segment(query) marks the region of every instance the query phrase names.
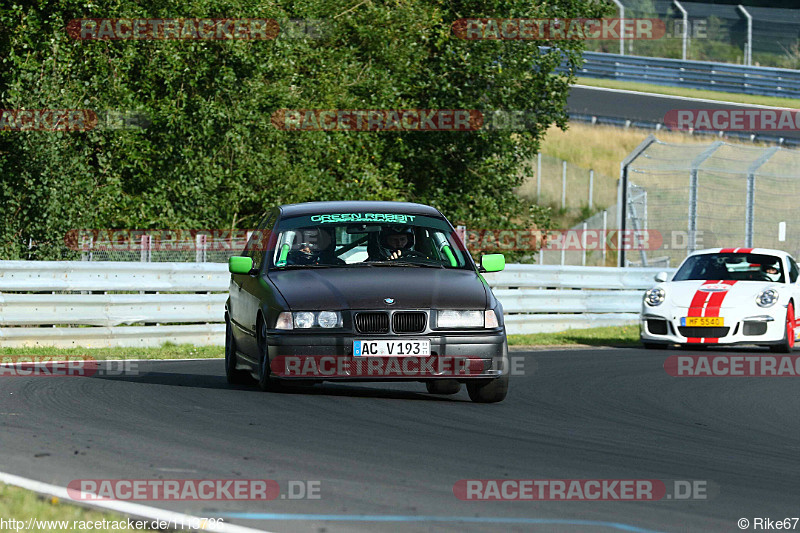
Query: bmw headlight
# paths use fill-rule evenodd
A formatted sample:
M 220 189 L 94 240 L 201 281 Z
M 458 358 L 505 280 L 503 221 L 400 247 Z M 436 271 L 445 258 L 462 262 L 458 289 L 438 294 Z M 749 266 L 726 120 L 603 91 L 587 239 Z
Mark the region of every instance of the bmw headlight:
M 294 326 L 297 328 L 304 329 L 313 327 L 315 320 L 314 313 L 308 312 L 298 312 L 294 314 Z
M 305 311 L 299 312 L 281 312 L 276 323 L 276 329 L 290 330 L 295 329 L 308 329 L 316 327 L 326 328 L 327 329 L 341 327 L 342 323 L 342 317 L 340 312 L 336 311 L 321 311 L 317 312 Z
M 645 291 L 644 302 L 648 305 L 654 307 L 660 305 L 664 302 L 665 298 L 665 291 L 660 288 L 653 288 Z
M 485 323 L 485 312 L 482 310 L 469 310 L 465 311 L 459 310 L 439 310 L 437 316 L 437 327 L 442 328 L 483 328 Z
M 340 321 L 338 313 L 330 311 L 323 311 L 318 314 L 317 318 L 317 322 L 320 327 L 325 328 L 333 328 L 337 327 Z
M 762 291 L 758 294 L 756 298 L 756 302 L 759 307 L 770 307 L 778 301 L 779 295 L 778 291 L 774 289 L 767 289 Z

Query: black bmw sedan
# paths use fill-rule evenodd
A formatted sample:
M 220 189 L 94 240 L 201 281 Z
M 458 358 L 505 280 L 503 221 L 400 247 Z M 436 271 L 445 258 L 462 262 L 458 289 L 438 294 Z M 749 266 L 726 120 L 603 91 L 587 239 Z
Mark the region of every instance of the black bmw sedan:
M 429 394 L 456 394 L 464 383 L 473 402 L 502 402 L 508 391 L 507 342 L 502 308 L 481 273 L 503 270 L 506 262 L 501 254 L 484 255 L 477 266 L 446 218 L 434 207 L 411 203 L 343 201 L 295 204 L 276 207 L 265 214 L 240 256 L 230 257 L 231 289 L 225 310 L 226 330 L 225 364 L 228 382 L 236 385 L 255 379 L 262 390 L 278 390 L 288 382 L 315 383 L 325 381 L 415 381 L 425 383 Z

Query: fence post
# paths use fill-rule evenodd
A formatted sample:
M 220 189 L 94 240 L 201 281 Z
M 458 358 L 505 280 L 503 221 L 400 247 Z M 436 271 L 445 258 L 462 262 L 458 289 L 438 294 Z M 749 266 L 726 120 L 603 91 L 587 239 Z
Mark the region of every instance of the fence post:
M 562 189 L 561 208 L 565 210 L 566 204 L 566 186 L 567 166 L 567 162 L 565 159 L 562 163 Z
M 142 234 L 140 242 L 140 262 L 151 262 L 151 236 L 147 234 Z
M 593 169 L 590 169 L 589 174 L 589 189 L 588 202 L 588 206 L 590 210 L 592 209 L 593 201 L 593 191 L 594 177 L 594 173 Z
M 587 222 L 583 222 L 582 227 L 581 243 L 582 251 L 582 266 L 586 266 L 586 234 L 588 225 Z
M 537 178 L 537 188 L 536 197 L 537 205 L 540 201 L 541 191 L 542 172 L 541 167 L 542 169 L 541 162 L 541 153 L 537 153 L 537 170 L 536 174 Z
M 746 202 L 745 225 L 745 247 L 753 247 L 754 219 L 754 213 L 755 175 L 758 168 L 764 164 L 778 151 L 779 147 L 771 147 L 748 167 L 747 172 L 747 185 Z
M 697 250 L 697 195 L 699 166 L 719 148 L 724 143 L 721 141 L 715 141 L 709 148 L 704 151 L 694 159 L 691 166 L 690 177 L 688 225 L 689 239 L 687 255 Z
M 607 239 L 606 241 L 607 229 L 607 219 L 608 211 L 604 209 L 602 217 L 602 234 L 603 238 L 602 255 L 602 266 L 606 266 L 606 256 L 607 252 L 606 247 Z
M 206 252 L 207 250 L 207 235 L 203 233 L 198 233 L 195 237 L 195 245 L 196 253 L 195 262 L 206 262 L 207 258 Z

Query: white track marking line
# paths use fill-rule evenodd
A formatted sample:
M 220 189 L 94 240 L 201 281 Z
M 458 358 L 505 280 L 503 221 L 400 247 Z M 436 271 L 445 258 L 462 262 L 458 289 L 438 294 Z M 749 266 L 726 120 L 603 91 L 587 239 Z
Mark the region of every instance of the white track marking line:
M 0 472 L 0 482 L 49 496 L 53 496 L 77 505 L 94 507 L 116 512 L 126 515 L 147 520 L 167 521 L 175 523 L 179 521 L 183 524 L 188 524 L 202 519 L 195 516 L 123 501 L 111 500 L 102 501 L 74 500 L 70 498 L 66 488 L 61 487 L 6 473 Z M 225 523 L 215 525 L 207 525 L 201 530 L 222 533 L 263 533 L 267 530 L 261 530 Z

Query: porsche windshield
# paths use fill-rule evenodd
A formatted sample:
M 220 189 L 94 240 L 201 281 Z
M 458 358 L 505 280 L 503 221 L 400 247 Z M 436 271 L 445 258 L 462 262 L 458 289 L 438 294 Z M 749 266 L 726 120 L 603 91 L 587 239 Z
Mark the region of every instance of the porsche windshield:
M 289 218 L 281 221 L 276 231 L 278 235 L 275 248 L 270 255 L 270 269 L 281 269 L 351 267 L 405 266 L 456 269 L 474 269 L 473 264 L 454 234 L 451 226 L 444 219 L 416 215 L 392 213 L 332 213 Z
M 715 254 L 706 254 L 689 257 L 674 276 L 673 281 L 701 280 L 769 281 L 783 283 L 785 279 L 780 258 L 775 256 L 749 253 L 719 253 Z

